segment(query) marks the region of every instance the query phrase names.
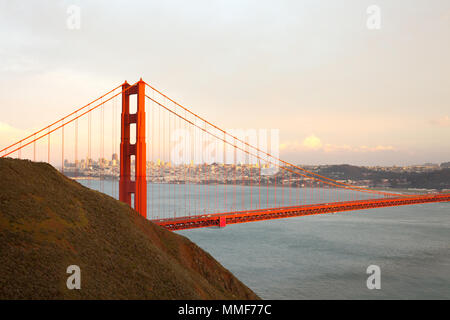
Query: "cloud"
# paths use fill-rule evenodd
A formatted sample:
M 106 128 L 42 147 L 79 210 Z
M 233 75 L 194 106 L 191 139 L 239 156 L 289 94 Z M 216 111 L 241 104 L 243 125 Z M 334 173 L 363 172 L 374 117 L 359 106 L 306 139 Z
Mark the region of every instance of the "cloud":
M 323 151 L 328 153 L 346 151 L 353 151 L 354 148 L 348 145 L 341 145 L 325 144 L 323 149 L 322 149 Z
M 313 134 L 304 139 L 302 145 L 307 148 L 310 149 L 317 150 L 321 148 L 322 148 L 322 143 L 320 139 L 316 136 Z
M 441 127 L 450 127 L 450 117 L 447 115 L 438 119 L 434 119 L 429 122 L 432 124 Z
M 1 149 L 6 146 L 11 144 L 23 137 L 24 133 L 25 132 L 21 130 L 11 126 L 9 124 L 2 122 L 0 122 L 0 145 Z
M 2 122 L 0 122 L 0 134 L 5 135 L 3 134 L 8 134 L 12 135 L 21 134 L 23 133 L 22 130 L 16 128 L 9 125 L 9 124 Z
M 356 152 L 371 152 L 388 151 L 393 151 L 396 149 L 392 146 L 388 145 L 389 146 L 377 145 L 379 146 L 372 147 L 364 146 L 358 147 L 353 150 Z
M 349 152 L 360 153 L 375 152 L 396 151 L 395 147 L 388 145 L 366 146 L 367 145 L 357 146 L 351 146 L 346 144 L 340 145 L 331 144 L 327 143 L 323 143 L 321 139 L 315 135 L 311 134 L 301 141 L 303 142 L 295 141 L 286 141 L 280 144 L 280 151 L 293 152 L 318 151 L 328 153 Z
M 347 152 L 356 152 L 360 153 L 367 152 L 375 152 L 390 151 L 394 151 L 395 149 L 394 147 L 389 145 L 385 146 L 383 145 L 379 145 L 374 147 L 370 147 L 365 145 L 360 146 L 340 145 L 325 144 L 323 148 L 322 149 L 323 151 L 329 153 L 346 151 Z
M 286 141 L 281 143 L 280 146 L 280 150 L 283 151 L 296 151 L 313 150 L 317 150 L 322 149 L 323 145 L 321 141 L 318 137 L 313 134 L 311 134 L 301 141 L 302 142 L 296 141 Z

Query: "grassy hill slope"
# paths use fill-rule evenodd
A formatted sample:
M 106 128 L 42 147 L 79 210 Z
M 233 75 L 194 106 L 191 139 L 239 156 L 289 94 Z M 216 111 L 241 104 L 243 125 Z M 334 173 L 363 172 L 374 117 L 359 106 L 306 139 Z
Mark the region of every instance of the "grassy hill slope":
M 48 164 L 22 160 L 0 159 L 0 299 L 258 299 L 256 295 L 207 253 L 186 238 L 166 230 L 148 221 L 126 205 L 106 195 L 89 189 L 65 177 Z M 66 268 L 70 265 L 78 265 L 81 269 L 81 290 L 69 290 L 66 286 L 67 275 Z

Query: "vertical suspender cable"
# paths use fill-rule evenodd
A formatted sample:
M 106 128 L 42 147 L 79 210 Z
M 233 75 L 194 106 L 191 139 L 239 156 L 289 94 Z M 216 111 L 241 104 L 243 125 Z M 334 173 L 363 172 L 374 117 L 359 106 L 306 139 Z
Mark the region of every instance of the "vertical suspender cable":
M 49 131 L 48 134 L 48 162 L 50 165 L 50 128 L 47 130 Z
M 111 161 L 112 164 L 111 169 L 112 167 L 111 174 L 112 181 L 111 185 L 112 191 L 112 195 L 115 199 L 115 177 L 114 166 L 115 152 L 114 148 L 115 136 L 115 98 L 112 102 L 111 111 L 111 152 L 112 156 Z
M 75 151 L 74 149 L 75 155 L 75 169 L 76 177 L 78 174 L 78 117 L 75 121 Z M 77 116 L 77 115 L 78 114 L 74 115 Z
M 224 133 L 223 152 L 223 164 L 224 182 L 224 211 L 227 211 L 227 175 L 228 175 L 226 163 L 226 152 L 227 150 L 225 141 L 226 137 L 225 133 Z
M 62 132 L 62 150 L 61 167 L 61 172 L 64 173 L 64 120 L 62 120 L 62 128 L 61 126 Z

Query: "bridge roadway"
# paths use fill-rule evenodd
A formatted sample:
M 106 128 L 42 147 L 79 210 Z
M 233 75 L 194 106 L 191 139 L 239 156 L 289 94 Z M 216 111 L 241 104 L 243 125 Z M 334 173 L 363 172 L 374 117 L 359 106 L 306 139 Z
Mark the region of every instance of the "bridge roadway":
M 407 205 L 436 202 L 445 202 L 450 201 L 450 193 L 437 193 L 439 194 L 415 195 L 411 195 L 398 197 L 350 201 L 337 202 L 318 204 L 261 209 L 220 213 L 179 217 L 175 218 L 155 219 L 151 221 L 169 230 L 179 230 L 206 227 L 223 227 L 228 224 L 244 223 L 249 222 L 302 216 L 320 214 L 332 213 L 345 211 L 369 209 L 394 206 Z

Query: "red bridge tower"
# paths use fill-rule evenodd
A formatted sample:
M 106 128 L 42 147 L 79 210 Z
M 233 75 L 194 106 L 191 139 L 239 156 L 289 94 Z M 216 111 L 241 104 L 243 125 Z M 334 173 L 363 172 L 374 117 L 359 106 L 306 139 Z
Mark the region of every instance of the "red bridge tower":
M 147 192 L 146 169 L 146 152 L 145 129 L 145 83 L 142 79 L 131 87 L 126 81 L 122 86 L 122 103 L 121 126 L 120 164 L 119 197 L 120 201 L 124 202 L 132 206 L 132 194 L 134 194 L 134 207 L 142 216 L 147 217 Z M 129 109 L 129 96 L 137 93 L 137 112 L 131 115 Z M 130 130 L 131 124 L 136 124 L 136 140 L 135 144 L 130 144 Z M 135 176 L 131 177 L 131 156 L 135 155 Z

